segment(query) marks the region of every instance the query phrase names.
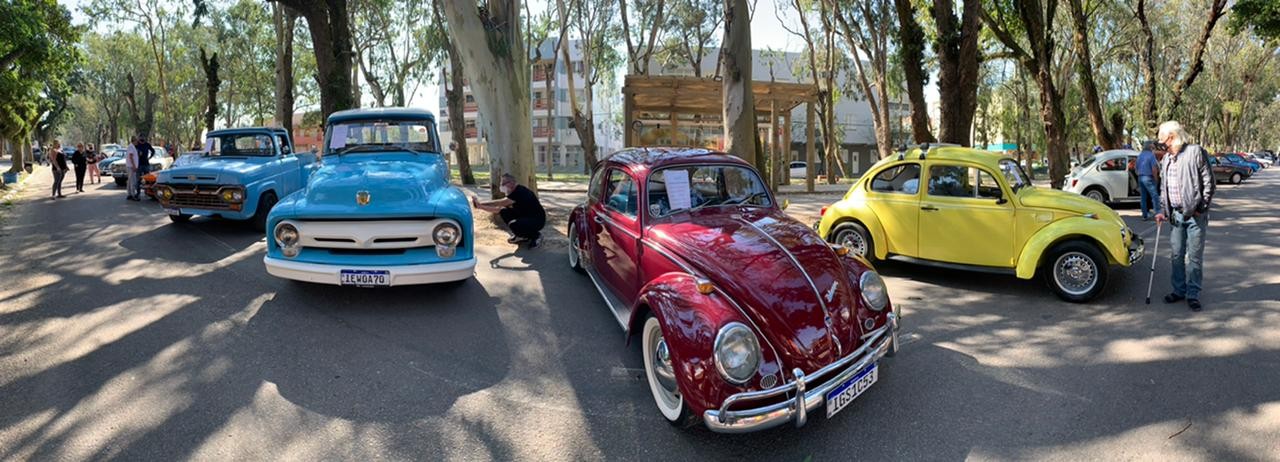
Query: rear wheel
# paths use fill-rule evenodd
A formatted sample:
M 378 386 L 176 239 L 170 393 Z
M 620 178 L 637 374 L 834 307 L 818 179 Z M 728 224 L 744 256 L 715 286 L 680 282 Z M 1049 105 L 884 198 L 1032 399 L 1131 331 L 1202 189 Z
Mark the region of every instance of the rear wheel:
M 1083 303 L 1095 298 L 1104 289 L 1108 276 L 1108 261 L 1093 244 L 1081 241 L 1069 241 L 1053 247 L 1046 265 L 1042 269 L 1043 277 L 1045 281 L 1055 292 L 1063 300 L 1075 303 Z
M 170 220 L 175 223 L 185 223 L 189 221 L 192 217 L 192 215 L 186 214 L 178 214 L 176 215 L 168 215 Z
M 278 200 L 274 192 L 268 191 L 262 195 L 259 201 L 254 215 L 252 219 L 253 225 L 256 230 L 261 232 L 265 231 L 268 215 Z
M 690 412 L 679 391 L 675 376 L 675 371 L 667 344 L 664 339 L 660 324 L 656 317 L 650 315 L 643 324 L 642 339 L 643 355 L 646 377 L 656 405 L 666 420 L 673 425 L 683 425 L 689 420 Z
M 853 253 L 865 258 L 870 258 L 873 253 L 873 244 L 865 227 L 855 222 L 849 222 L 838 225 L 832 233 L 832 242 L 847 248 Z
M 1232 174 L 1231 179 L 1231 183 L 1234 184 L 1238 184 L 1242 183 L 1243 179 L 1243 176 L 1238 172 L 1236 172 Z
M 126 186 L 127 184 L 127 179 L 123 178 L 114 178 L 114 181 L 117 186 L 122 187 Z
M 1108 199 L 1107 194 L 1099 188 L 1090 188 L 1090 189 L 1086 191 L 1084 195 L 1088 198 L 1102 203 L 1107 203 Z

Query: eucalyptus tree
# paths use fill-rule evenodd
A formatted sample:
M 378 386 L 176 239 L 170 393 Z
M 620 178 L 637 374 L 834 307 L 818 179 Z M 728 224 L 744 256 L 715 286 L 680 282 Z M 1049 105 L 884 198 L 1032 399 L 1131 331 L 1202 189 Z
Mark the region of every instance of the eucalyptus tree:
M 750 26 L 751 13 L 746 0 L 724 0 L 724 37 L 720 59 L 723 70 L 722 115 L 724 126 L 724 150 L 740 157 L 754 165 L 761 171 L 767 171 L 758 153 L 756 117 L 754 103 L 752 68 L 752 46 Z
M 881 159 L 892 153 L 892 127 L 890 99 L 889 61 L 893 51 L 890 47 L 890 38 L 896 34 L 891 0 L 856 0 L 850 1 L 824 0 L 833 14 L 845 43 L 853 55 L 851 59 L 857 80 L 871 110 L 878 155 Z
M 464 85 L 465 87 L 464 71 L 458 49 L 454 44 L 451 35 L 446 32 L 450 26 L 444 18 L 441 9 L 441 2 L 446 0 L 432 0 L 432 11 L 435 22 L 445 29 L 444 42 L 445 54 L 448 60 L 448 66 L 442 73 L 440 81 L 446 96 L 446 102 L 448 110 L 448 121 L 452 135 L 453 150 L 458 160 L 461 183 L 468 185 L 475 185 L 476 181 L 470 163 L 465 123 Z
M 577 47 L 581 56 L 580 61 L 573 61 L 570 51 L 572 41 L 565 39 L 559 40 L 559 48 L 566 70 L 570 108 L 573 114 L 574 128 L 578 135 L 584 151 L 584 170 L 588 173 L 594 168 L 597 158 L 594 111 L 595 87 L 604 80 L 613 80 L 612 76 L 621 60 L 613 46 L 621 31 L 614 19 L 617 14 L 614 0 L 557 0 L 561 23 L 566 24 L 576 40 Z M 575 75 L 579 71 L 583 79 L 582 100 L 579 102 Z
M 176 117 L 170 92 L 169 74 L 171 67 L 170 42 L 174 25 L 180 22 L 182 18 L 188 14 L 182 3 L 153 1 L 117 0 L 92 0 L 86 9 L 90 16 L 102 20 L 113 20 L 133 24 L 146 41 L 152 56 L 154 67 L 148 72 L 154 72 L 165 117 L 163 121 L 167 136 L 172 136 L 177 129 Z M 145 128 L 149 131 L 153 128 L 148 124 Z
M 619 16 L 622 26 L 622 34 L 627 52 L 627 73 L 635 75 L 649 75 L 651 61 L 660 39 L 664 32 L 662 28 L 667 7 L 666 0 L 618 0 Z M 631 14 L 633 10 L 635 14 L 633 18 Z
M 659 59 L 667 67 L 679 67 L 679 63 L 687 65 L 694 76 L 703 77 L 702 62 L 716 45 L 717 33 L 729 15 L 723 0 L 669 0 L 668 10 L 665 16 L 665 36 L 658 54 Z M 720 76 L 719 65 L 713 75 Z
M 34 137 L 48 136 L 66 114 L 67 101 L 71 93 L 70 77 L 80 58 L 80 50 L 76 46 L 83 30 L 72 25 L 70 12 L 52 0 L 33 0 L 24 2 L 0 2 L 0 17 L 4 17 L 6 27 L 0 29 L 0 136 L 13 147 L 11 172 L 20 172 L 24 167 Z

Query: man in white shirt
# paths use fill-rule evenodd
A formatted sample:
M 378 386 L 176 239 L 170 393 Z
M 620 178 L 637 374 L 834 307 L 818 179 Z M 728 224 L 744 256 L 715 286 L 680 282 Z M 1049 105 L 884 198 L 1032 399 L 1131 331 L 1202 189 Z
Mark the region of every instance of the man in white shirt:
M 128 178 L 127 195 L 127 200 L 140 201 L 140 191 L 139 164 L 138 139 L 135 135 L 127 146 L 125 159 Z

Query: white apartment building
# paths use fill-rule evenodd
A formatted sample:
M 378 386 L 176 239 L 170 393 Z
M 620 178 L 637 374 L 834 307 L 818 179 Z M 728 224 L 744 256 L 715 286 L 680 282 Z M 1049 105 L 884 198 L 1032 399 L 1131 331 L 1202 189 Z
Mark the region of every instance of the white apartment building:
M 555 171 L 578 171 L 583 169 L 585 156 L 580 138 L 572 125 L 572 110 L 569 102 L 567 69 L 573 69 L 579 104 L 585 103 L 582 55 L 578 41 L 571 41 L 569 45 L 572 64 L 566 65 L 563 59 L 557 60 L 554 73 L 537 63 L 538 50 L 530 50 L 530 59 L 535 65 L 531 74 L 530 94 L 531 98 L 533 132 L 534 158 L 539 171 L 545 171 L 549 162 Z M 598 157 L 621 148 L 620 101 L 618 88 L 608 88 L 602 83 L 596 86 L 593 111 Z M 469 157 L 472 164 L 487 165 L 489 158 L 482 131 L 484 115 L 480 113 L 469 86 L 464 85 L 464 111 Z M 439 91 L 441 145 L 448 146 L 453 137 L 449 124 L 448 105 L 443 85 Z M 547 40 L 540 47 L 543 64 L 549 66 L 550 59 L 557 51 L 555 40 Z M 546 80 L 551 79 L 551 91 L 547 93 Z M 551 108 L 551 118 L 546 114 Z

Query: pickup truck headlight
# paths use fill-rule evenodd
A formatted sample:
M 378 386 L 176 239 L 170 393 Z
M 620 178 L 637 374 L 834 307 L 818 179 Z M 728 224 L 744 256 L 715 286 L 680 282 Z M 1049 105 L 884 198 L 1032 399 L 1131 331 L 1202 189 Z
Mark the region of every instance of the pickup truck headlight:
M 758 340 L 750 328 L 741 323 L 735 322 L 730 322 L 720 329 L 714 344 L 714 348 L 716 368 L 723 378 L 731 383 L 740 385 L 749 381 L 751 377 L 755 375 L 761 362 L 761 354 Z
M 863 272 L 860 277 L 859 284 L 862 298 L 869 308 L 875 311 L 881 311 L 887 306 L 889 299 L 887 293 L 887 289 L 881 277 L 874 271 L 868 270 Z
M 163 199 L 167 201 L 173 199 L 174 193 L 172 189 L 166 186 L 158 187 L 160 194 Z
M 274 234 L 276 243 L 281 247 L 282 251 L 286 257 L 295 257 L 299 252 L 298 244 L 300 241 L 300 233 L 296 226 L 288 222 L 282 222 L 275 227 Z
M 243 190 L 237 189 L 227 189 L 222 191 L 221 196 L 223 201 L 229 203 L 238 203 L 243 202 L 244 198 L 244 194 Z
M 456 251 L 456 247 L 460 240 L 461 232 L 458 226 L 449 222 L 445 222 L 437 225 L 433 230 L 432 234 L 436 249 L 437 255 L 443 258 L 448 258 L 453 256 Z

